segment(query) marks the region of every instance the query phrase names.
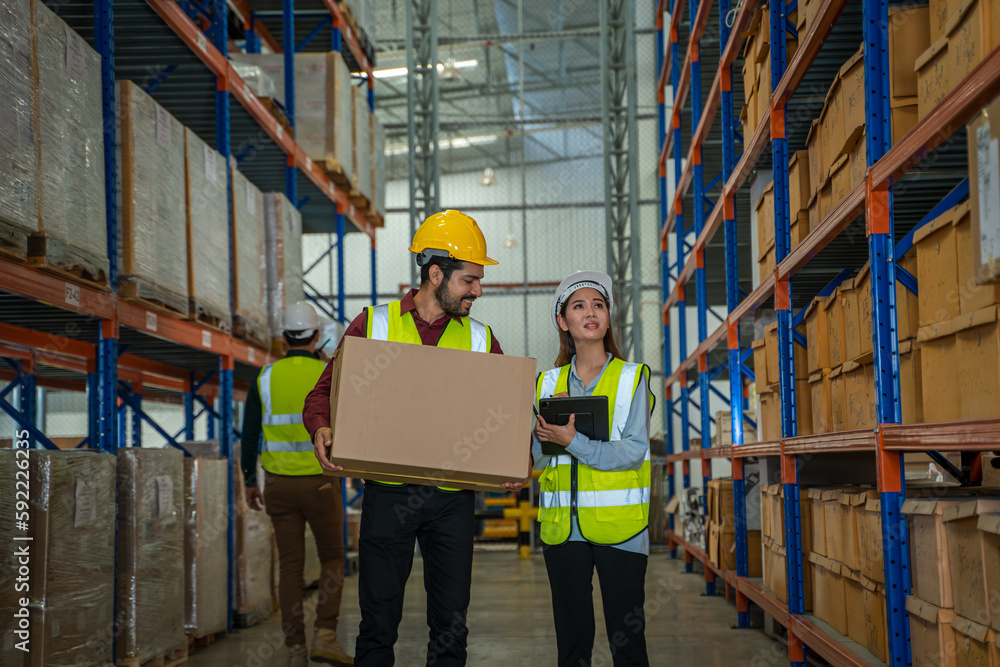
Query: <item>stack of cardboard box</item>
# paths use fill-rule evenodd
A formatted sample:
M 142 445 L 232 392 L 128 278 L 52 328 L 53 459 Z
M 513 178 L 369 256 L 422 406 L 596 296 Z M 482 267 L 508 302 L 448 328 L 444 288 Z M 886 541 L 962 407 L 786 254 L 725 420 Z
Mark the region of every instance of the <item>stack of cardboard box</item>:
M 761 513 L 764 554 L 764 564 L 763 573 L 765 589 L 771 591 L 780 602 L 787 603 L 787 570 L 783 484 L 761 485 Z M 811 552 L 813 543 L 812 514 L 805 488 L 800 490 L 801 537 L 802 553 L 805 558 Z M 812 574 L 804 559 L 804 607 L 807 611 L 813 609 Z
M 723 571 L 736 569 L 735 536 L 735 512 L 733 482 L 731 478 L 718 478 L 709 481 L 707 489 L 709 546 L 708 555 L 710 562 Z M 747 530 L 748 565 L 748 577 L 760 577 L 762 571 L 761 530 Z

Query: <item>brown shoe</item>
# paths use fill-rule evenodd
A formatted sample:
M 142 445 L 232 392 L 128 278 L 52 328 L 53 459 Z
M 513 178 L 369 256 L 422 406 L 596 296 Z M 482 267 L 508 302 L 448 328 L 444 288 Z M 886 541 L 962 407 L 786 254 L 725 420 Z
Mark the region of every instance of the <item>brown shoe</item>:
M 308 652 L 305 645 L 296 645 L 289 647 L 288 652 L 289 654 L 288 667 L 308 667 Z
M 310 661 L 343 667 L 353 665 L 355 661 L 345 651 L 337 639 L 336 631 L 317 627 L 315 634 L 310 655 Z

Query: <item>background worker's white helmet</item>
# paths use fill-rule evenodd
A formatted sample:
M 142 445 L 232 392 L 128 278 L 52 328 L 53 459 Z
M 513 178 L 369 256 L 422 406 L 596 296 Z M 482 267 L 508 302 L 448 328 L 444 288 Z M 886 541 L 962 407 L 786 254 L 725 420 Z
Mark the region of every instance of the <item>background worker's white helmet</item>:
M 287 333 L 295 332 L 295 338 L 310 338 L 318 329 L 320 325 L 318 316 L 313 306 L 306 301 L 299 301 L 287 307 L 284 314 L 283 325 L 283 331 Z

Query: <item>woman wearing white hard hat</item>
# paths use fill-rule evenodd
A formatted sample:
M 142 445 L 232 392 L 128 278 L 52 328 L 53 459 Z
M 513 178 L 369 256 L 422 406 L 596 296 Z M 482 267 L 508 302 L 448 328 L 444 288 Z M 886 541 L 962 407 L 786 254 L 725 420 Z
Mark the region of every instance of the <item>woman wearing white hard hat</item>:
M 649 547 L 648 526 L 650 488 L 649 418 L 654 398 L 649 391 L 649 369 L 645 365 L 626 362 L 618 350 L 611 327 L 613 292 L 611 277 L 598 271 L 581 271 L 563 280 L 556 291 L 551 312 L 560 343 L 556 366 L 538 376 L 536 399 L 563 396 L 608 396 L 610 441 L 594 440 L 576 431 L 573 415 L 565 426 L 552 425 L 539 416 L 533 442 L 534 467 L 541 468 L 539 517 L 543 552 L 551 587 L 559 666 L 590 665 L 595 635 L 592 581 L 595 568 L 600 581 L 607 634 L 615 666 L 649 665 L 645 641 L 644 588 Z M 544 456 L 541 442 L 551 442 L 565 447 L 565 454 Z

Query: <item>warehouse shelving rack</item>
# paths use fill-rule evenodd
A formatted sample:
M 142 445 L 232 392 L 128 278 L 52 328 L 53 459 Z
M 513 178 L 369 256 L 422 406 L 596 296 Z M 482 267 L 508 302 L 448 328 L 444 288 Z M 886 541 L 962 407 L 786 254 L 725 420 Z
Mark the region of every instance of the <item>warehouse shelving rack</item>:
M 732 70 L 758 1 L 746 0 L 734 10 L 728 0 L 690 0 L 686 25 L 683 2 L 661 0 L 656 4 L 658 61 L 661 227 L 664 335 L 668 487 L 675 494 L 674 465 L 681 463 L 684 488 L 690 486 L 691 460 L 701 460 L 706 481 L 714 458 L 731 460 L 735 502 L 736 572 L 718 570 L 707 558 L 705 545 L 689 544 L 670 521 L 671 549 L 684 548 L 688 571 L 693 560 L 704 562 L 707 592 L 713 593 L 717 577 L 735 590 L 739 627 L 749 627 L 749 602 L 756 604 L 787 629 L 790 664 L 804 666 L 807 648 L 835 666 L 881 664 L 817 619 L 804 614 L 799 474 L 810 457 L 857 455 L 873 457 L 881 500 L 890 665 L 911 665 L 906 597 L 911 589 L 906 521 L 900 512 L 905 492 L 902 453 L 949 451 L 976 452 L 1000 448 L 1000 420 L 933 424 L 900 425 L 895 280 L 915 291 L 916 280 L 895 263 L 911 242 L 912 232 L 966 195 L 964 143 L 949 140 L 977 111 L 1000 92 L 1000 48 L 993 51 L 905 136 L 892 146 L 889 107 L 888 0 L 820 0 L 816 18 L 798 38 L 798 50 L 788 59 L 785 30 L 795 33 L 785 14 L 796 10 L 797 3 L 772 2 L 767 10 L 771 73 L 769 105 L 752 136 L 739 137 L 734 121 Z M 796 430 L 793 340 L 803 312 L 794 312 L 840 272 L 856 268 L 867 259 L 871 264 L 877 425 L 875 429 L 799 437 Z M 867 176 L 793 251 L 790 247 L 788 162 L 790 141 L 803 145 L 802 104 L 794 95 L 809 82 L 829 84 L 838 67 L 863 42 L 865 67 Z M 745 462 L 768 457 L 779 460 L 785 510 L 788 604 L 783 604 L 747 575 L 747 519 L 745 499 Z M 741 345 L 741 321 L 772 302 L 778 319 L 782 440 L 743 444 L 743 378 L 755 379 L 744 363 L 749 354 Z M 751 290 L 741 289 L 737 256 L 737 197 L 755 168 L 770 166 L 774 178 L 776 269 Z M 732 445 L 708 449 L 690 450 L 688 404 L 692 404 L 689 373 L 697 372 L 702 443 L 708 447 L 711 419 L 708 408 L 710 383 L 722 370 L 708 367 L 709 352 L 726 344 L 732 421 Z M 705 249 L 724 226 L 727 315 L 712 333 L 706 331 Z M 721 108 L 722 166 L 718 195 L 709 199 L 703 179 L 703 145 Z M 708 60 L 699 45 L 713 10 L 720 16 L 718 65 L 706 100 L 701 99 L 702 61 Z M 688 354 L 686 336 L 686 283 L 695 276 L 699 337 L 696 348 Z M 922 167 L 932 153 L 938 167 L 953 168 L 942 179 Z M 688 152 L 682 150 L 685 104 L 691 108 Z M 844 242 L 845 231 L 863 234 L 862 253 Z M 908 188 L 896 199 L 893 189 L 919 175 L 922 188 Z M 676 326 L 680 360 L 671 365 L 671 327 Z M 674 413 L 681 417 L 680 450 L 675 452 Z M 671 264 L 668 237 L 675 232 L 676 264 Z M 672 113 L 667 117 L 666 81 L 673 89 Z M 674 183 L 667 184 L 667 160 L 673 157 Z M 842 31 L 857 30 L 853 45 Z M 743 141 L 742 155 L 736 155 L 736 142 Z M 695 224 L 684 227 L 688 210 Z M 688 40 L 684 51 L 681 40 L 686 27 Z M 669 319 L 676 306 L 679 322 Z M 792 281 L 806 289 L 792 291 Z
M 322 257 L 337 251 L 338 297 L 335 307 L 310 294 L 321 310 L 344 324 L 344 238 L 348 232 L 362 232 L 371 238 L 372 303 L 375 298 L 375 226 L 304 152 L 294 139 L 294 75 L 286 83 L 286 110 L 293 134 L 287 133 L 235 71 L 227 59 L 233 21 L 242 21 L 248 49 L 258 51 L 262 39 L 273 51 L 285 53 L 286 72 L 294 72 L 291 57 L 309 43 L 285 40 L 283 51 L 244 0 L 175 1 L 171 0 L 66 0 L 53 9 L 101 55 L 108 260 L 108 291 L 0 256 L 0 378 L 10 383 L 0 394 L 0 407 L 29 438 L 33 447 L 58 448 L 37 426 L 36 387 L 87 393 L 88 433 L 76 446 L 113 454 L 121 446 L 141 446 L 140 420 L 146 422 L 173 447 L 194 439 L 195 421 L 205 415 L 207 436 L 219 440 L 221 456 L 231 459 L 236 431 L 232 401 L 244 398 L 260 367 L 275 360 L 270 351 L 231 335 L 118 297 L 115 123 L 115 78 L 134 80 L 160 104 L 224 156 L 234 155 L 248 179 L 264 191 L 282 191 L 301 210 L 305 233 L 336 233 L 337 241 Z M 374 107 L 372 67 L 347 27 L 339 5 L 331 0 L 321 3 L 330 16 L 332 48 L 344 49 L 345 59 L 367 87 L 369 107 Z M 184 429 L 171 435 L 143 410 L 144 399 L 184 405 Z M 228 541 L 230 569 L 228 579 L 230 625 L 233 617 L 233 517 L 230 511 Z M 293 0 L 282 0 L 284 34 L 295 37 L 295 16 Z M 15 390 L 19 398 L 15 407 L 6 398 Z M 232 469 L 230 465 L 229 498 L 233 507 Z M 229 264 L 234 261 L 230 237 Z M 230 269 L 230 304 L 233 291 Z

